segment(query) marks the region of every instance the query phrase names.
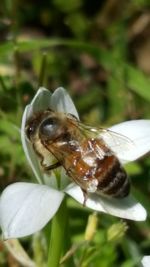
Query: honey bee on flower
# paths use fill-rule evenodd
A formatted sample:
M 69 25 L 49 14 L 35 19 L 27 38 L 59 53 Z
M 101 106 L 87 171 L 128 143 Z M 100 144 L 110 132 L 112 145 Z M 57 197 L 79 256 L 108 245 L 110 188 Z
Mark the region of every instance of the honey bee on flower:
M 109 147 L 104 140 L 105 134 L 115 141 L 117 146 L 122 146 L 122 149 L 126 149 L 128 144 L 132 145 L 127 138 L 112 131 L 101 128 L 94 128 L 83 124 L 73 115 L 60 112 L 56 112 L 50 109 L 43 110 L 45 111 L 35 113 L 33 117 L 30 118 L 26 125 L 26 135 L 32 144 L 35 151 L 40 160 L 43 170 L 46 171 L 54 169 L 60 166 L 63 166 L 68 176 L 77 184 L 81 187 L 84 195 L 84 205 L 89 193 L 94 193 L 96 192 L 103 195 L 118 198 L 124 198 L 129 194 L 130 188 L 130 183 L 127 175 L 114 152 Z M 51 155 L 55 158 L 55 163 L 51 164 Z
M 146 211 L 144 207 L 133 198 L 130 192 L 130 183 L 127 175 L 124 169 L 124 164 L 137 159 L 150 151 L 150 120 L 136 120 L 123 122 L 106 129 L 90 127 L 81 123 L 76 109 L 72 100 L 64 88 L 57 88 L 52 95 L 48 89 L 40 88 L 30 104 L 26 106 L 22 119 L 21 136 L 23 148 L 27 159 L 37 180 L 37 183 L 20 182 L 9 185 L 3 192 L 0 199 L 0 224 L 4 238 L 16 238 L 29 235 L 43 228 L 55 214 L 59 208 L 66 194 L 70 196 L 83 205 L 96 211 L 110 214 L 116 216 L 137 221 L 141 221 L 146 219 Z M 57 168 L 61 166 L 56 172 L 54 168 Z

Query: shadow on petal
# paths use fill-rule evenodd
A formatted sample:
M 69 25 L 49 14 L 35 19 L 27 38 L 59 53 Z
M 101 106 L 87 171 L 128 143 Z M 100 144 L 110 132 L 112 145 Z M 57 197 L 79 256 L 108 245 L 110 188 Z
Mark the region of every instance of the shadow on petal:
M 146 215 L 147 215 L 146 211 L 143 206 L 139 203 L 131 196 L 127 197 L 123 199 L 107 198 L 97 194 L 90 194 L 86 202 L 86 207 L 90 208 L 97 211 L 103 212 L 122 218 L 138 221 L 142 221 L 146 219 Z M 83 204 L 84 200 L 83 192 L 82 191 L 80 187 L 74 184 L 70 184 L 65 190 L 65 192 L 75 199 L 80 203 Z
M 38 182 L 41 183 L 42 178 L 42 174 L 40 168 L 38 160 L 32 145 L 28 140 L 26 137 L 25 131 L 25 127 L 26 123 L 28 110 L 29 106 L 28 105 L 25 109 L 22 120 L 21 133 L 21 139 L 23 148 L 27 159 L 36 177 Z
M 71 98 L 67 92 L 63 87 L 60 87 L 56 89 L 53 94 L 51 98 L 51 106 L 53 110 L 61 112 L 73 114 L 74 115 L 79 119 L 78 113 L 73 102 Z
M 147 214 L 145 208 L 132 197 L 131 195 L 125 198 L 121 199 L 112 198 L 108 198 L 94 194 L 90 196 L 91 201 L 93 201 L 96 209 L 98 208 L 100 202 L 104 209 L 106 213 L 122 218 L 138 221 L 144 221 L 146 218 Z M 90 206 L 86 205 L 91 208 L 93 207 L 93 203 L 90 203 Z
M 33 113 L 44 110 L 48 108 L 50 108 L 50 102 L 51 96 L 51 92 L 47 89 L 43 87 L 40 87 L 37 92 L 32 101 L 30 105 L 30 114 L 27 115 L 30 116 L 28 115 L 32 116 L 33 114 Z

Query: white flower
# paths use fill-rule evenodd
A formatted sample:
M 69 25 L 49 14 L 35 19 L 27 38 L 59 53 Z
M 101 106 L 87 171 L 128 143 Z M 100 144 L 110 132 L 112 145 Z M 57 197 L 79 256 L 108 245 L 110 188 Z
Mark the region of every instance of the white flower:
M 150 267 L 150 256 L 144 256 L 142 260 L 142 267 Z
M 15 183 L 7 187 L 3 192 L 0 199 L 0 224 L 3 232 L 4 238 L 17 238 L 29 235 L 39 230 L 46 225 L 48 221 L 52 218 L 57 211 L 66 193 L 68 194 L 82 204 L 84 200 L 83 194 L 79 186 L 71 182 L 62 169 L 60 189 L 58 190 L 55 174 L 50 177 L 42 173 L 37 157 L 30 143 L 25 136 L 25 126 L 27 119 L 33 115 L 37 111 L 49 108 L 54 110 L 73 114 L 78 118 L 78 114 L 74 105 L 70 97 L 63 88 L 58 88 L 52 95 L 46 88 L 40 88 L 31 103 L 26 108 L 23 115 L 21 133 L 22 142 L 25 153 L 29 163 L 37 179 L 38 184 L 30 183 Z M 122 147 L 119 143 L 118 147 L 113 145 L 115 141 L 109 134 L 104 136 L 105 141 L 116 154 L 122 163 L 135 160 L 150 151 L 150 120 L 135 120 L 121 123 L 110 128 L 117 133 L 123 134 L 124 135 L 131 139 L 134 145 L 130 147 Z M 86 202 L 86 206 L 94 210 L 110 214 L 116 216 L 137 221 L 141 221 L 146 219 L 146 212 L 143 206 L 134 199 L 131 195 L 123 199 L 106 199 L 93 192 L 88 198 Z M 44 179 L 46 185 L 41 184 Z

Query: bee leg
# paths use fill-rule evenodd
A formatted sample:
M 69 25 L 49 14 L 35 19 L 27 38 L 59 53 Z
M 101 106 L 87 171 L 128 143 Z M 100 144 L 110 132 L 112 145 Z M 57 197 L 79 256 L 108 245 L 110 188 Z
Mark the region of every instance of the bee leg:
M 49 171 L 55 169 L 56 169 L 56 168 L 61 166 L 61 163 L 59 161 L 51 165 L 44 167 L 45 171 Z
M 82 189 L 83 195 L 84 197 L 83 206 L 86 206 L 86 202 L 88 197 L 88 194 L 86 190 Z

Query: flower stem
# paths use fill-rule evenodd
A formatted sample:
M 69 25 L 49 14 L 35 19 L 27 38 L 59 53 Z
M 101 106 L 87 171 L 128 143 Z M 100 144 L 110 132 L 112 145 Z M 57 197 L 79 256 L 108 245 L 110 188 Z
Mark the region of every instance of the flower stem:
M 67 213 L 66 200 L 64 199 L 58 211 L 54 217 L 52 221 L 51 228 L 51 233 L 49 249 L 48 256 L 48 262 L 47 267 L 58 267 L 59 265 L 61 254 L 62 253 L 65 242 L 64 241 L 64 236 L 66 228 L 67 217 Z
M 41 67 L 40 71 L 38 85 L 38 89 L 40 86 L 44 86 L 44 83 L 46 79 L 46 75 L 47 65 L 47 54 L 45 53 L 43 53 L 42 58 Z

